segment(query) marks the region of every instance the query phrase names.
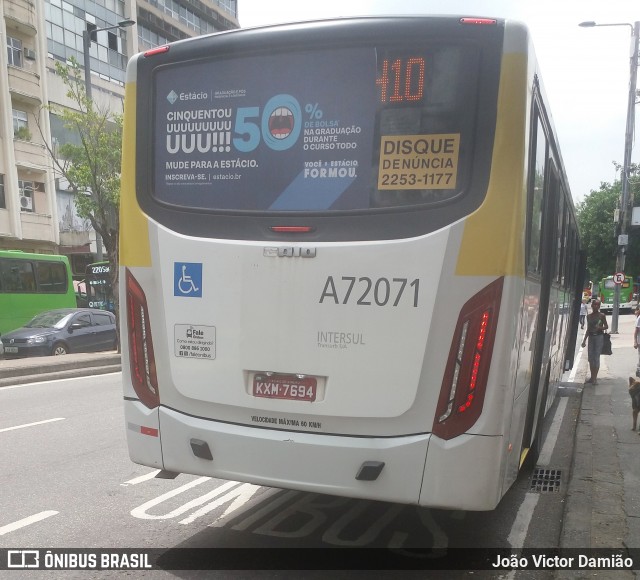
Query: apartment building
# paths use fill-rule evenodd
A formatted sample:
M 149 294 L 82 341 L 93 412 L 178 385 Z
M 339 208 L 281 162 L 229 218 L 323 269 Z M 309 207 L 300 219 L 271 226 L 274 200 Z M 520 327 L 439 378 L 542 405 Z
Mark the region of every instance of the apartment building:
M 238 27 L 237 0 L 0 0 L 0 32 L 6 40 L 7 50 L 0 55 L 0 248 L 70 255 L 75 273 L 83 273 L 85 264 L 95 260 L 97 248 L 95 234 L 87 220 L 80 219 L 76 212 L 72 194 L 54 171 L 49 149 L 73 138 L 47 106 L 74 106 L 66 97 L 67 89 L 55 72 L 55 61 L 66 63 L 73 57 L 82 65 L 84 61 L 83 31 L 89 30 L 92 34 L 89 53 L 92 98 L 99 106 L 122 112 L 126 63 L 131 54 L 165 43 L 189 37 Z M 127 20 L 135 21 L 134 26 L 118 25 Z

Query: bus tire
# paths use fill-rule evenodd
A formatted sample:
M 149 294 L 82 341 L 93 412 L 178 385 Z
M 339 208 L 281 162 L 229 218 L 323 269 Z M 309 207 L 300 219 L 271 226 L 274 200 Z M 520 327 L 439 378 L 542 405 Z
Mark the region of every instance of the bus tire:
M 53 345 L 51 354 L 52 356 L 56 356 L 65 355 L 69 353 L 69 349 L 67 345 L 65 343 L 59 342 Z

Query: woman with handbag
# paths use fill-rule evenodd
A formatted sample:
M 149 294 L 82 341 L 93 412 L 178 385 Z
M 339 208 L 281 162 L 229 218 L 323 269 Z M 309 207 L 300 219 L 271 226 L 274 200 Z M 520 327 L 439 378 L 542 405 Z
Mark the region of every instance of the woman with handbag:
M 594 299 L 591 304 L 592 308 L 592 312 L 586 317 L 587 327 L 582 343 L 582 347 L 585 347 L 588 339 L 588 359 L 591 375 L 589 379 L 584 382 L 597 385 L 597 377 L 600 366 L 600 358 L 602 351 L 604 340 L 604 331 L 608 329 L 608 325 L 604 314 L 600 312 L 600 301 Z

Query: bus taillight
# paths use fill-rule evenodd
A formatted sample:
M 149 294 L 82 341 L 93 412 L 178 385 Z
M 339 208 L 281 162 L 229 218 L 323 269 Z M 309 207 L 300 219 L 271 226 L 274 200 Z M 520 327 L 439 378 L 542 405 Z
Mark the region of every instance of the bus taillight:
M 491 18 L 484 18 L 468 17 L 464 17 L 460 19 L 460 24 L 487 25 L 496 25 L 498 20 Z
M 141 402 L 150 409 L 159 406 L 159 395 L 154 352 L 145 293 L 128 269 L 126 275 L 126 300 L 128 335 L 131 378 L 133 387 Z
M 148 57 L 168 52 L 171 48 L 167 45 L 163 45 L 163 46 L 156 47 L 148 50 L 144 52 L 144 57 Z
M 450 439 L 464 433 L 476 422 L 482 411 L 494 342 L 504 278 L 500 278 L 478 293 L 463 306 L 458 319 L 446 367 L 433 426 L 433 433 L 443 439 Z

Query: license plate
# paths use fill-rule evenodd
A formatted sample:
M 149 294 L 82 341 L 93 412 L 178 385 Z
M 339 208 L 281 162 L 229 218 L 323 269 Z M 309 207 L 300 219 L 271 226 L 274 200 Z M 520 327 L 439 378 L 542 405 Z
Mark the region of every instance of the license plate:
M 5 348 L 4 346 L 4 351 L 7 353 L 18 353 L 18 347 L 12 346 L 6 346 Z
M 315 377 L 306 377 L 300 378 L 294 375 L 277 375 L 255 374 L 253 381 L 253 395 L 257 397 L 291 400 L 304 401 L 316 401 L 317 381 Z

